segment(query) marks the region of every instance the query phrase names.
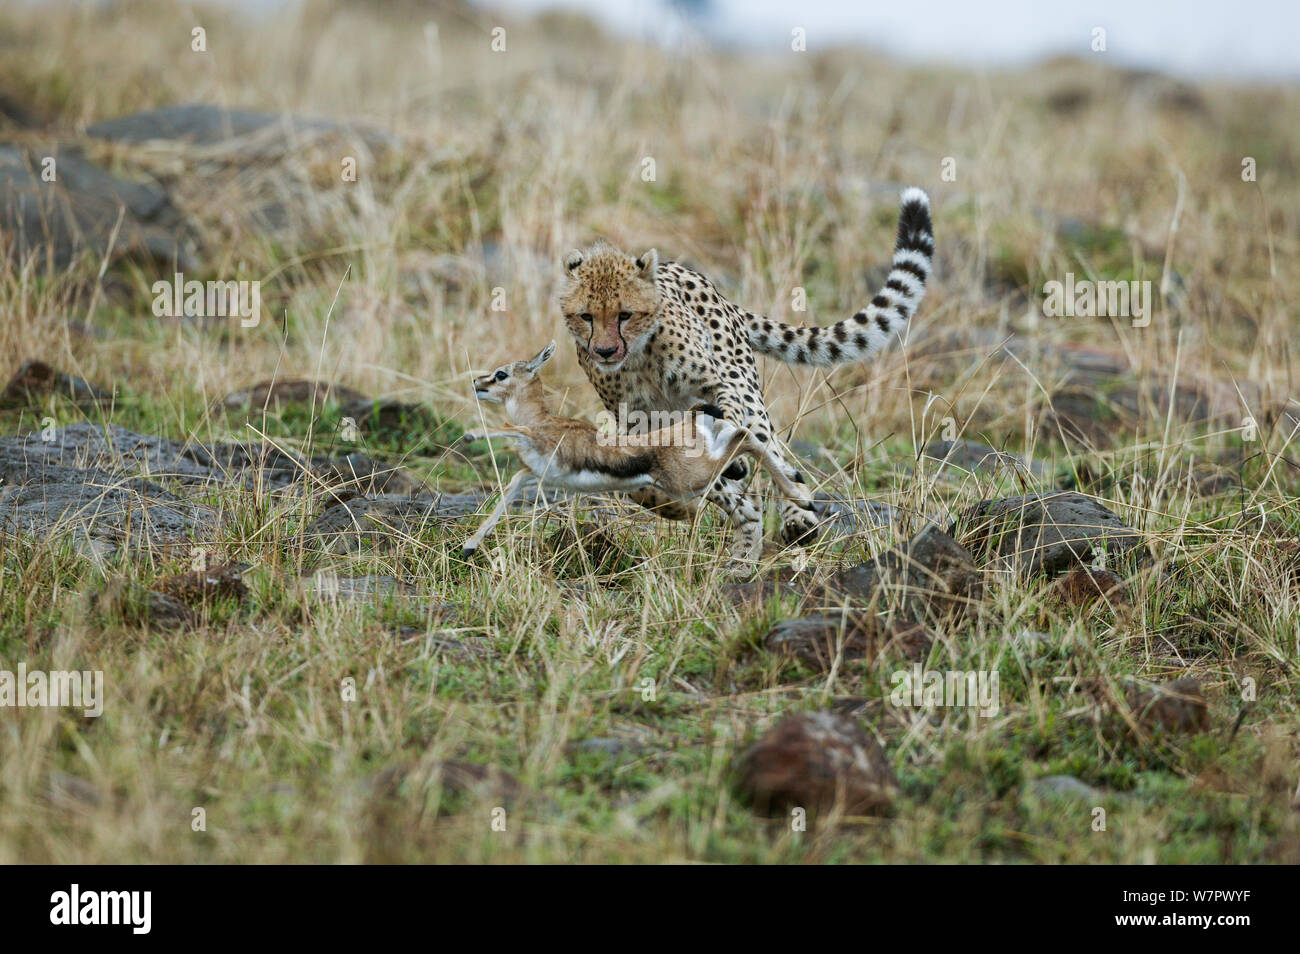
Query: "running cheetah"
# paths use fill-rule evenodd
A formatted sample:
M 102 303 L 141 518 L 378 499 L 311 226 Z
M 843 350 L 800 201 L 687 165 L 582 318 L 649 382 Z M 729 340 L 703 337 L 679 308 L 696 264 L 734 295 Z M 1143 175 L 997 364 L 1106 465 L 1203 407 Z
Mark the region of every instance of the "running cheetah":
M 774 433 L 760 386 L 755 352 L 790 363 L 827 366 L 866 359 L 879 352 L 910 319 L 923 298 L 934 248 L 928 196 L 921 189 L 909 188 L 903 192 L 892 268 L 884 285 L 866 307 L 848 319 L 826 327 L 794 326 L 746 311 L 723 298 L 709 278 L 677 262 L 660 262 L 654 248 L 635 258 L 605 243 L 567 254 L 563 262 L 567 279 L 558 302 L 575 344 L 580 364 L 609 412 L 686 412 L 700 403 L 712 404 L 765 445 Z M 746 461 L 738 458 L 717 480 L 707 497 L 728 515 L 736 531 L 732 562 L 750 562 L 762 549 L 762 522 L 759 504 L 743 483 L 749 472 Z M 800 494 L 780 503 L 785 542 L 808 542 L 816 536 L 818 515 L 802 475 L 784 459 L 773 441 L 774 457 Z M 699 505 L 677 502 L 650 487 L 630 492 L 629 497 L 669 519 L 689 519 Z

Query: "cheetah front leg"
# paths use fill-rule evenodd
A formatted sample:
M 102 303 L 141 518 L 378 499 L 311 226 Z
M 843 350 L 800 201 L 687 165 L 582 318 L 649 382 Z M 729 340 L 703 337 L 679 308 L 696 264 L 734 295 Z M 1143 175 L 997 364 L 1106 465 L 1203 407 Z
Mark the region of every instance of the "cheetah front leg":
M 787 545 L 806 545 L 815 541 L 820 531 L 820 518 L 812 494 L 799 470 L 787 462 L 774 441 L 763 442 L 769 453 L 769 460 L 791 483 L 792 489 L 799 492 L 798 497 L 783 493 L 778 499 L 778 507 L 782 522 L 782 538 Z
M 723 571 L 730 576 L 747 577 L 753 575 L 762 554 L 763 532 L 762 512 L 759 499 L 740 482 L 724 476 L 718 478 L 706 498 L 725 512 L 731 522 L 733 535 L 728 563 Z
M 788 545 L 806 545 L 815 541 L 819 530 L 819 516 L 802 474 L 784 459 L 773 436 L 773 427 L 765 405 L 762 400 L 756 374 L 750 374 L 746 387 L 738 388 L 721 384 L 712 391 L 716 402 L 730 420 L 747 428 L 757 442 L 770 452 L 770 460 L 799 492 L 799 496 L 782 495 L 778 502 L 782 522 L 782 539 Z M 743 458 L 736 458 L 725 473 L 737 481 L 743 481 L 749 473 L 748 462 Z

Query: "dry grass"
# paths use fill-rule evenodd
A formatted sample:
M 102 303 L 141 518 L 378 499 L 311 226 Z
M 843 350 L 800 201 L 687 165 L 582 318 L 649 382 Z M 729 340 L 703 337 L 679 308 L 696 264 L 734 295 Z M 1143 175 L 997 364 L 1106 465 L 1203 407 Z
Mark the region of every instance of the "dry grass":
M 924 186 L 934 199 L 939 268 L 907 342 L 873 364 L 823 374 L 765 364 L 768 403 L 787 434 L 830 451 L 809 468 L 827 490 L 889 501 L 919 518 L 1018 490 L 1014 480 L 948 480 L 911 464 L 949 418 L 962 436 L 1026 452 L 1097 496 L 1145 537 L 1155 562 L 1127 580 L 1133 606 L 1079 610 L 1057 605 L 1044 583 L 989 572 L 987 605 L 971 624 L 935 621 L 931 668 L 999 670 L 1003 705 L 996 719 L 889 708 L 890 659 L 818 675 L 755 647 L 768 625 L 795 605 L 738 608 L 721 593 L 722 529 L 711 515 L 698 528 L 620 517 L 600 548 L 553 540 L 582 514 L 503 524 L 490 557 L 471 567 L 453 555 L 467 525 L 436 525 L 359 558 L 322 557 L 301 545 L 309 500 L 224 488 L 207 495 L 228 517 L 215 553 L 249 563 L 250 599 L 208 606 L 197 629 L 170 633 L 97 608 L 90 598 L 122 578 L 147 582 L 185 567 L 184 555 L 134 554 L 94 562 L 59 537 L 0 537 L 0 658 L 34 667 L 104 669 L 110 704 L 93 723 L 59 710 L 6 710 L 0 722 L 0 861 L 1037 861 L 1297 862 L 1297 477 L 1291 345 L 1296 325 L 1300 90 L 1210 87 L 1196 91 L 1078 61 L 993 76 L 908 68 L 846 49 L 766 57 L 642 48 L 562 17 L 520 23 L 444 5 L 431 17 L 336 1 L 247 22 L 222 9 L 127 2 L 0 12 L 0 87 L 50 121 L 46 131 L 0 130 L 11 142 L 78 144 L 122 174 L 166 183 L 203 236 L 209 277 L 261 279 L 267 319 L 259 327 L 153 318 L 148 309 L 157 269 L 88 255 L 65 270 L 12 262 L 0 274 L 0 355 L 40 359 L 119 390 L 113 408 L 90 414 L 139 431 L 208 440 L 264 433 L 295 448 L 337 452 L 337 410 L 246 419 L 209 410 L 225 394 L 269 378 L 315 377 L 427 405 L 454 430 L 478 422 L 467 373 L 516 359 L 563 332 L 551 300 L 564 251 L 599 237 L 693 263 L 749 307 L 789 321 L 827 323 L 860 308 L 888 263 L 899 183 Z M 754 819 L 725 785 L 735 748 L 773 715 L 837 701 L 864 705 L 904 786 L 894 817 L 798 833 Z M 335 144 L 306 145 L 236 176 L 248 157 L 160 145 L 133 150 L 80 138 L 87 122 L 188 100 L 365 121 L 401 137 L 394 154 L 362 155 L 359 182 L 340 182 Z M 1042 422 L 1071 345 L 1123 355 L 1151 391 L 1112 421 L 1108 446 L 1067 439 Z M 1214 731 L 1197 737 L 1121 739 L 1106 731 L 1101 706 L 1130 678 L 1153 682 L 1189 672 L 1206 683 Z M 1147 279 L 1168 290 L 1148 328 L 1102 319 L 1035 319 L 1026 304 L 1063 275 Z M 507 464 L 388 437 L 367 438 L 363 448 L 445 491 L 492 483 Z M 504 834 L 490 828 L 496 794 L 443 793 L 436 765 L 448 757 L 502 767 L 522 784 Z M 318 572 L 394 574 L 415 583 L 410 599 L 336 604 L 304 594 L 300 577 Z M 1091 805 L 1030 798 L 1027 783 L 1049 774 L 1071 774 L 1107 791 L 1108 831 L 1091 832 Z M 591 415 L 598 402 L 565 348 L 548 373 L 568 412 Z M 814 547 L 815 565 L 849 564 L 898 542 L 892 530 Z M 5 435 L 86 415 L 56 401 L 0 415 Z M 1189 474 L 1219 460 L 1244 478 L 1242 492 L 1202 497 Z M 1192 422 L 1159 401 L 1175 383 L 1208 396 L 1214 416 Z M 269 197 L 290 202 L 291 228 L 271 234 L 246 215 Z M 1053 649 L 1026 655 L 1007 636 L 1024 629 L 1048 631 Z M 574 748 L 585 738 L 620 739 L 619 756 Z M 206 27 L 209 53 L 189 52 L 189 31 Z M 506 24 L 507 52 L 490 51 L 488 30 Z M 1246 677 L 1259 693 L 1235 730 Z M 1241 157 L 1256 157 L 1259 182 L 1241 181 Z M 791 312 L 794 287 L 807 288 L 810 312 Z M 193 807 L 207 809 L 207 832 L 190 831 Z M 1251 415 L 1260 438 L 1244 445 L 1239 426 Z M 431 608 L 450 601 L 461 609 L 450 623 Z M 956 181 L 940 180 L 943 158 L 956 159 Z M 1013 359 L 997 346 L 1012 335 L 1023 347 Z M 656 182 L 640 178 L 644 157 L 655 158 Z M 356 702 L 341 701 L 343 679 L 355 679 Z M 436 56 L 421 24 L 439 24 Z

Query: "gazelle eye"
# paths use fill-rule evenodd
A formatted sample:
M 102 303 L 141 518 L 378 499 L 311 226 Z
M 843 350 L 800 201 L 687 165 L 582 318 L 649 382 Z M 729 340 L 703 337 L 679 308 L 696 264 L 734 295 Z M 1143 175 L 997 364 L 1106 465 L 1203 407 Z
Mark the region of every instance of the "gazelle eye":
M 621 311 L 618 315 L 618 321 L 626 321 L 632 317 L 632 313 L 628 311 Z
M 580 319 L 590 324 L 593 322 L 593 316 L 589 313 L 583 313 L 579 315 Z
M 494 376 L 495 381 L 503 381 L 507 379 L 508 375 L 504 370 L 498 370 Z

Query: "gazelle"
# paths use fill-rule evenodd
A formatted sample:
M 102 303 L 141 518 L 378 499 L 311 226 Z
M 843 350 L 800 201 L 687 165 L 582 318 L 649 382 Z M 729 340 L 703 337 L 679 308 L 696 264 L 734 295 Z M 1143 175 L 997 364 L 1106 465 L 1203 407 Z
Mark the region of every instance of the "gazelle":
M 512 439 L 525 468 L 512 478 L 491 514 L 462 548 L 467 556 L 477 549 L 514 500 L 537 484 L 588 493 L 623 492 L 652 486 L 679 502 L 695 508 L 739 453 L 754 457 L 768 472 L 780 490 L 793 500 L 802 497 L 770 450 L 744 428 L 724 419 L 720 410 L 708 404 L 698 405 L 681 423 L 646 433 L 603 436 L 593 424 L 550 413 L 539 373 L 553 355 L 556 345 L 554 341 L 531 359 L 508 364 L 473 380 L 476 397 L 481 401 L 503 404 L 512 424 L 465 435 L 467 441 L 496 437 Z M 762 552 L 761 523 L 757 514 L 743 513 L 731 517 L 737 528 L 758 526 L 759 532 L 743 542 L 740 560 L 752 564 Z

